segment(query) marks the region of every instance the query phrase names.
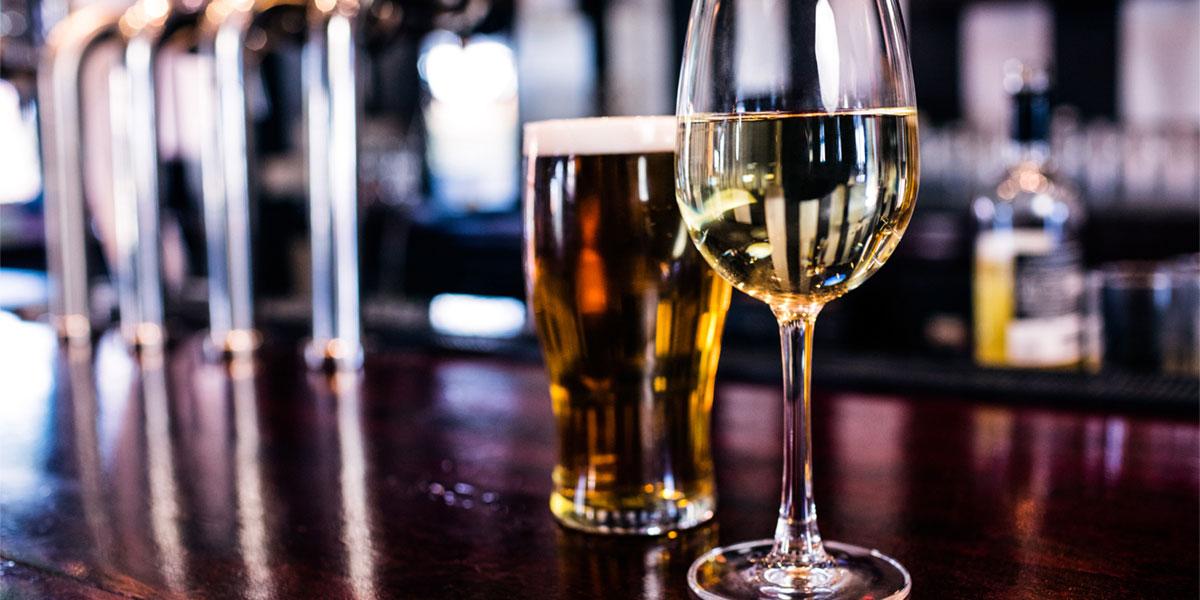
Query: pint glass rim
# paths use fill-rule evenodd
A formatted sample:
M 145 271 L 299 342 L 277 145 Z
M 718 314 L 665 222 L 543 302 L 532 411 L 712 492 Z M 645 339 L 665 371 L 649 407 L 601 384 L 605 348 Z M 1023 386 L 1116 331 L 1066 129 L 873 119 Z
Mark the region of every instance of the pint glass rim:
M 616 116 L 554 119 L 529 122 L 524 125 L 522 150 L 525 157 L 548 156 L 582 156 L 628 154 L 675 153 L 677 120 L 673 115 L 656 116 Z

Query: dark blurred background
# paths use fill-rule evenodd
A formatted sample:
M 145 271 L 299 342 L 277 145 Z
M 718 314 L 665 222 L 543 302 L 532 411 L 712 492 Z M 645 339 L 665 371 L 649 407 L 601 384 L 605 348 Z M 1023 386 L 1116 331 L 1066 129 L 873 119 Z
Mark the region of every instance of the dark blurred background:
M 1014 390 L 1056 400 L 1195 403 L 1195 372 L 1184 369 L 1130 369 L 1102 363 L 1052 373 L 978 369 L 972 362 L 971 256 L 974 232 L 969 207 L 1004 171 L 1009 104 L 1002 84 L 1004 63 L 1012 59 L 1049 69 L 1055 82 L 1052 145 L 1056 168 L 1078 191 L 1086 210 L 1082 250 L 1089 269 L 1131 259 L 1149 270 L 1200 253 L 1200 3 L 1195 0 L 1079 0 L 1031 1 L 910 0 L 904 3 L 921 114 L 922 181 L 916 216 L 894 259 L 861 289 L 828 307 L 818 328 L 817 381 L 887 389 L 902 386 L 1003 393 Z M 404 31 L 369 34 L 361 61 L 360 198 L 362 296 L 368 349 L 407 344 L 435 344 L 459 350 L 537 355 L 524 310 L 519 203 L 520 130 L 522 122 L 550 118 L 673 112 L 677 74 L 690 3 L 683 0 L 470 0 L 448 16 L 409 20 Z M 250 70 L 257 190 L 255 279 L 259 315 L 274 338 L 298 339 L 307 333 L 308 245 L 300 117 L 299 46 L 281 43 L 264 52 Z M 34 318 L 44 311 L 45 284 L 35 85 L 37 48 L 50 25 L 69 9 L 66 1 L 4 0 L 0 18 L 0 306 Z M 165 241 L 171 316 L 178 327 L 205 327 L 204 246 L 196 170 L 199 132 L 189 129 L 189 83 L 182 75 L 167 85 L 165 119 L 177 125 L 159 150 L 172 166 Z M 738 296 L 729 320 L 723 375 L 775 380 L 777 343 L 773 319 L 764 307 Z M 105 213 L 93 207 L 96 263 L 105 263 Z M 403 4 L 376 3 L 371 22 L 386 23 Z M 99 302 L 116 302 L 101 285 Z

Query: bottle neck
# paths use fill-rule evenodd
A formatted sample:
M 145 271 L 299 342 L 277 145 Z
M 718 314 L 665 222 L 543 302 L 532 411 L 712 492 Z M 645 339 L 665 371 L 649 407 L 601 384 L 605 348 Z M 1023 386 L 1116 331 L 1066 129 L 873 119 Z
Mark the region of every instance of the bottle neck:
M 1013 109 L 1011 128 L 1011 139 L 1015 155 L 1014 160 L 1027 163 L 1033 163 L 1040 167 L 1044 165 L 1050 156 L 1049 139 L 1050 135 L 1051 105 L 1048 93 L 1044 90 L 1037 90 L 1030 88 L 1024 88 L 1012 95 Z
M 1039 139 L 1031 140 L 1014 140 L 1010 142 L 1008 150 L 1010 164 L 1030 163 L 1040 168 L 1046 166 L 1049 162 L 1051 154 L 1051 147 L 1048 141 Z

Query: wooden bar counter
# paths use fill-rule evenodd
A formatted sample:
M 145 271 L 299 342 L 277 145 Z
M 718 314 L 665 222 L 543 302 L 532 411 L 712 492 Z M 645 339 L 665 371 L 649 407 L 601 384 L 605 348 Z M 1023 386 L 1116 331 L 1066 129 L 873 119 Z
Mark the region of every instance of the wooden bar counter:
M 307 374 L 295 352 L 266 350 L 257 365 L 227 368 L 202 361 L 198 340 L 184 342 L 161 361 L 147 360 L 140 368 L 111 337 L 85 355 L 67 356 L 44 327 L 9 321 L 0 330 L 0 598 L 244 598 L 260 600 L 279 598 L 687 598 L 685 571 L 695 556 L 717 544 L 768 537 L 773 529 L 780 472 L 780 394 L 774 386 L 719 383 L 714 418 L 719 505 L 716 521 L 700 529 L 648 539 L 594 537 L 560 529 L 546 506 L 556 446 L 544 372 L 534 363 L 416 351 L 373 353 L 360 376 L 331 379 Z M 882 549 L 909 567 L 918 599 L 1197 598 L 1200 496 L 1200 430 L 1193 419 L 1065 411 L 1014 403 L 983 404 L 968 398 L 868 395 L 817 390 L 814 419 L 817 498 L 824 537 Z

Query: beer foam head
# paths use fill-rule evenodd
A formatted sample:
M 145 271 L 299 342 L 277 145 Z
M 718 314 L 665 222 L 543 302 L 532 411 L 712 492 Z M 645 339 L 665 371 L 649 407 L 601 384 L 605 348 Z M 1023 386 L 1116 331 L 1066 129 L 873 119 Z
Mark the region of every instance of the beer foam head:
M 552 120 L 528 123 L 524 127 L 523 152 L 525 156 L 558 156 L 581 155 L 634 154 L 674 152 L 677 122 L 674 116 L 633 117 L 610 117 Z

